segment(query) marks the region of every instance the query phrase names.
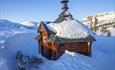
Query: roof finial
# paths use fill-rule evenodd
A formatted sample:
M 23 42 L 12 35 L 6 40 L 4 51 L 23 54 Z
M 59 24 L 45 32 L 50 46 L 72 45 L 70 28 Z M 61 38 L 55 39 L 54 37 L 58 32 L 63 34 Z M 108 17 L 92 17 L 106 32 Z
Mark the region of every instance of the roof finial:
M 62 6 L 62 10 L 67 11 L 69 9 L 67 3 L 70 1 L 66 0 L 61 0 Z

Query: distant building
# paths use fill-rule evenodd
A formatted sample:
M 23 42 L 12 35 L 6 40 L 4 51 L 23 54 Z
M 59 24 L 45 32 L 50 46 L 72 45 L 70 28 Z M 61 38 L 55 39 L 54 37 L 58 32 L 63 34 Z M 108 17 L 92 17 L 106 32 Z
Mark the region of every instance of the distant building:
M 53 22 L 44 22 L 42 21 L 39 26 L 38 28 L 38 32 L 40 33 L 36 38 L 38 41 L 39 45 L 38 48 L 39 46 L 39 51 L 42 55 L 43 56 L 48 59 L 53 60 L 55 60 L 59 58 L 65 51 L 66 50 L 73 52 L 77 52 L 88 56 L 91 56 L 91 45 L 93 41 L 95 41 L 94 37 L 92 36 L 92 32 L 84 25 L 79 21 L 73 18 L 73 17 L 69 11 L 67 10 L 69 9 L 67 5 L 67 3 L 70 1 L 66 0 L 62 0 L 61 2 L 63 6 L 62 9 L 62 11 L 58 18 Z

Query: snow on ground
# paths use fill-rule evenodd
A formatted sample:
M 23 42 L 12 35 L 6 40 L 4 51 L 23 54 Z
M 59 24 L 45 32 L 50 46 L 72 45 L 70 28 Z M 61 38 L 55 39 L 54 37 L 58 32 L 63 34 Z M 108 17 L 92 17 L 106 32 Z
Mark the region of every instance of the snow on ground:
M 114 55 L 115 51 L 115 37 L 110 37 L 96 36 L 96 42 L 94 42 L 92 46 L 93 46 L 92 49 L 92 55 L 91 57 L 85 56 L 80 54 L 67 51 L 66 51 L 64 55 L 60 57 L 61 58 L 56 61 L 51 61 L 44 58 L 43 57 L 44 63 L 40 65 L 39 64 L 39 68 L 34 70 L 55 70 L 53 69 L 58 70 L 115 70 L 115 53 Z M 38 52 L 37 43 L 34 39 L 34 37 L 37 35 L 34 33 L 23 33 L 21 34 L 16 34 L 13 36 L 12 36 L 6 40 L 5 45 L 6 47 L 2 49 L 0 49 L 0 70 L 16 70 L 15 58 L 15 54 L 17 50 L 21 50 L 24 54 L 24 55 L 28 55 L 33 56 L 31 55 L 39 56 Z M 5 68 L 7 69 L 4 69 Z
M 8 70 L 8 66 L 7 65 L 6 59 L 2 58 L 0 58 L 0 70 Z
M 38 50 L 37 43 L 34 39 L 34 38 L 36 35 L 36 33 L 22 33 L 20 34 L 15 34 L 15 35 L 8 38 L 3 46 L 5 46 L 5 48 L 3 48 L 0 46 L 1 47 L 0 50 L 0 60 L 1 58 L 0 63 L 0 68 L 3 68 L 3 69 L 0 69 L 0 70 L 4 70 L 4 67 L 5 66 L 7 66 L 8 69 L 5 70 L 16 70 L 16 66 L 15 57 L 17 51 L 19 50 L 23 52 L 23 54 L 30 56 L 38 56 Z
M 37 34 L 33 33 L 25 33 L 21 34 L 17 34 L 14 36 L 8 39 L 10 40 L 8 41 L 6 46 L 11 46 L 7 48 L 11 50 L 10 51 L 12 54 L 15 53 L 17 52 L 15 51 L 21 50 L 24 54 L 32 56 L 30 55 L 37 55 L 38 53 L 37 49 L 38 49 L 37 45 L 37 41 L 34 39 Z M 16 47 L 16 48 L 15 49 L 15 47 Z M 11 48 L 12 48 L 13 49 L 11 49 Z
M 1 28 L 0 26 L 0 70 L 16 70 L 16 68 L 15 55 L 18 50 L 21 50 L 24 54 L 38 56 L 37 45 L 37 43 L 34 39 L 34 38 L 37 34 L 35 29 L 19 28 L 17 28 L 17 27 L 14 23 L 8 22 L 8 25 L 4 23 L 2 24 L 0 24 Z M 10 25 L 9 27 L 9 24 L 12 24 L 12 26 Z
M 115 51 L 115 37 L 110 37 L 96 36 L 96 40 L 93 44 L 92 51 L 92 55 L 91 57 L 85 56 L 80 54 L 67 51 L 66 51 L 64 55 L 60 57 L 61 58 L 56 61 L 51 61 L 44 58 L 44 63 L 39 66 L 39 69 L 34 69 L 37 70 L 115 70 L 115 53 L 114 55 Z M 21 50 L 24 54 L 24 55 L 28 55 L 33 56 L 31 55 L 39 56 L 38 51 L 37 45 L 37 41 L 34 40 L 34 38 L 36 35 L 37 34 L 33 32 L 31 33 L 18 33 L 12 36 L 11 36 L 4 41 L 5 40 L 1 40 L 2 44 L 4 43 L 5 48 L 0 48 L 0 70 L 16 70 L 15 58 L 15 54 L 17 50 Z

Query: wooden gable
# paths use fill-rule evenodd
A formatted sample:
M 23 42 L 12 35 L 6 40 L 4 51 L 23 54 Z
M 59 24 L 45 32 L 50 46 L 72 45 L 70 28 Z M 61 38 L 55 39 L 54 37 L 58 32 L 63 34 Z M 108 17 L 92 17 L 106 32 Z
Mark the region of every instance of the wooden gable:
M 48 34 L 44 25 L 44 22 L 41 22 L 38 28 L 38 33 L 39 31 L 41 34 L 41 31 L 43 35 L 47 36 Z
M 41 34 L 35 38 L 38 39 L 41 39 L 39 40 L 40 46 L 41 46 L 45 48 L 46 49 L 51 49 L 57 52 L 58 49 L 54 41 L 53 43 L 47 41 L 47 40 L 51 35 L 52 34 L 55 32 L 50 31 L 46 26 L 43 21 L 42 23 L 41 21 L 39 28 L 38 27 L 38 32 Z M 39 38 L 39 37 L 40 37 L 41 38 Z M 43 51 L 43 50 L 42 49 L 42 51 Z

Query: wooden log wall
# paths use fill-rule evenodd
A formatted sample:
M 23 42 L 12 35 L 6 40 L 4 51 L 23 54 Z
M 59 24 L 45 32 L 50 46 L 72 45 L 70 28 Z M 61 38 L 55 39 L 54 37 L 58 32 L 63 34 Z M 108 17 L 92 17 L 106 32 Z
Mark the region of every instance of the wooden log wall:
M 82 42 L 80 43 L 69 43 L 71 44 L 67 43 L 61 44 L 59 47 L 60 54 L 63 54 L 65 51 L 66 50 L 73 52 L 77 52 L 82 54 L 89 55 L 91 53 L 88 53 L 92 51 L 88 49 L 92 48 L 90 47 L 92 46 L 88 45 L 88 42 Z

